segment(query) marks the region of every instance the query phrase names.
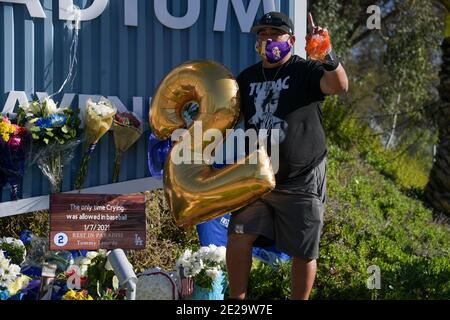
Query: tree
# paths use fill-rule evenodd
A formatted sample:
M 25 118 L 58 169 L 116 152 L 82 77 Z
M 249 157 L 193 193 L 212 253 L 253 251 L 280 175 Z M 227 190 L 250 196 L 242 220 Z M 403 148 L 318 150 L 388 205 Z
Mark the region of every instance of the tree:
M 444 39 L 442 43 L 442 49 L 443 53 L 442 60 L 442 66 L 440 74 L 440 80 L 439 91 L 441 99 L 440 107 L 438 111 L 438 118 L 439 139 L 435 161 L 430 176 L 429 182 L 425 194 L 427 200 L 434 208 L 450 216 L 450 0 L 441 0 L 442 4 L 447 11 L 446 26 L 446 30 Z
M 330 29 L 334 47 L 342 59 L 350 76 L 351 84 L 349 94 L 342 98 L 343 104 L 352 109 L 349 114 L 369 121 L 373 129 L 378 132 L 385 144 L 400 153 L 407 149 L 410 157 L 412 152 L 424 164 L 424 170 L 431 170 L 428 185 L 424 191 L 427 201 L 437 210 L 450 214 L 450 0 L 309 0 L 309 6 L 318 24 Z M 381 9 L 381 30 L 372 30 L 368 28 L 367 21 L 370 15 L 366 10 L 374 4 Z M 437 152 L 433 164 L 432 146 L 437 144 Z M 442 34 L 445 17 L 446 16 L 446 34 Z
M 428 113 L 423 110 L 439 98 L 436 88 L 439 81 L 437 67 L 434 57 L 439 49 L 439 44 L 442 38 L 442 18 L 437 14 L 439 10 L 434 3 L 428 0 L 358 0 L 310 0 L 310 7 L 319 25 L 330 28 L 334 48 L 341 57 L 350 73 L 351 87 L 346 104 L 354 108 L 357 115 L 368 116 L 383 115 L 383 117 L 374 117 L 371 122 L 382 131 L 386 146 L 398 146 L 401 142 L 406 143 L 421 129 L 430 130 Z M 372 14 L 367 10 L 375 5 L 381 10 L 381 29 L 368 29 L 368 21 Z

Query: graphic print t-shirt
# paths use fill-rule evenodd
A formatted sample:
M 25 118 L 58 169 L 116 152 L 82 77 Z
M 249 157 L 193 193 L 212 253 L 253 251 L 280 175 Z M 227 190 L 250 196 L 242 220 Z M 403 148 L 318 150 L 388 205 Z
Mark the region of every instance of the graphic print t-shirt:
M 327 153 L 325 133 L 323 127 L 321 104 L 325 97 L 320 88 L 320 80 L 324 74 L 324 70 L 320 62 L 307 60 L 295 55 L 287 62 L 278 68 L 264 69 L 264 74 L 261 62 L 246 69 L 237 78 L 240 90 L 241 100 L 241 109 L 244 117 L 246 129 L 267 129 L 269 133 L 274 129 L 278 129 L 279 137 L 279 168 L 276 177 L 277 190 L 295 190 L 303 185 L 305 176 L 325 158 Z M 270 147 L 270 138 L 268 143 Z

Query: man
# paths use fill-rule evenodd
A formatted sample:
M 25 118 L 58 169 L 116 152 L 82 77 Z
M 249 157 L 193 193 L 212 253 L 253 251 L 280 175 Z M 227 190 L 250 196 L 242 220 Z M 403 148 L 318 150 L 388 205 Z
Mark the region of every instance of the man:
M 292 48 L 296 40 L 292 21 L 283 13 L 271 12 L 263 16 L 251 30 L 257 34 L 256 50 L 263 58 L 262 62 L 252 66 L 242 72 L 237 79 L 240 87 L 242 108 L 246 129 L 266 129 L 270 132 L 277 130 L 279 134 L 279 169 L 276 175 L 276 186 L 275 190 L 233 214 L 228 231 L 227 263 L 230 287 L 230 299 L 245 299 L 252 260 L 252 246 L 263 247 L 275 244 L 277 249 L 293 257 L 291 300 L 309 299 L 316 275 L 316 260 L 318 256 L 320 235 L 323 223 L 324 206 L 326 197 L 326 158 L 327 152 L 320 105 L 326 95 L 343 93 L 348 91 L 348 80 L 345 70 L 331 50 L 322 61 L 308 61 L 292 54 Z M 315 26 L 310 14 L 307 21 L 312 29 L 307 39 L 315 35 L 323 35 L 327 30 Z

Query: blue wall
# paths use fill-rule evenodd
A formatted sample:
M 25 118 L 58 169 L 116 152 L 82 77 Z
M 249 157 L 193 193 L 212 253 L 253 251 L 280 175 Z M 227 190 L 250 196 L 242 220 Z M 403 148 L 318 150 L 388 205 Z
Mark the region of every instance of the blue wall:
M 164 75 L 180 63 L 194 59 L 210 59 L 222 62 L 236 75 L 241 70 L 258 60 L 254 47 L 254 35 L 241 32 L 235 13 L 230 3 L 226 32 L 213 32 L 216 0 L 202 0 L 200 19 L 188 30 L 173 30 L 164 26 L 154 17 L 154 0 L 139 0 L 139 27 L 124 26 L 124 0 L 110 0 L 109 5 L 100 17 L 82 24 L 78 52 L 77 75 L 72 88 L 66 87 L 63 93 L 96 94 L 107 96 L 118 96 L 128 109 L 133 110 L 133 97 L 143 97 L 144 109 L 144 121 L 147 122 L 148 102 Z M 0 112 L 10 91 L 26 91 L 29 98 L 36 99 L 35 92 L 46 92 L 50 94 L 58 90 L 67 75 L 69 64 L 69 49 L 73 32 L 64 27 L 64 21 L 59 20 L 57 0 L 40 0 L 48 19 L 31 18 L 25 5 L 0 3 Z M 111 183 L 115 145 L 110 132 L 101 142 L 91 159 L 89 177 L 85 186 L 97 186 Z M 124 155 L 122 163 L 121 182 L 150 176 L 146 163 L 146 142 L 148 135 L 147 131 L 138 143 Z M 48 194 L 48 183 L 36 166 L 29 167 L 23 182 L 23 198 Z M 74 159 L 64 170 L 63 192 L 70 190 L 80 163 L 81 151 L 79 147 Z M 187 0 L 169 0 L 169 10 L 175 17 L 186 14 Z M 290 13 L 294 0 L 276 0 L 277 10 Z M 82 8 L 89 6 L 93 1 L 81 0 L 73 2 Z M 1 194 L 0 201 L 9 200 L 9 191 L 6 187 Z M 263 8 L 261 1 L 258 17 L 262 14 Z M 54 97 L 56 101 L 61 101 L 62 95 Z M 72 106 L 78 106 L 78 95 Z M 245 7 L 250 1 L 243 0 Z

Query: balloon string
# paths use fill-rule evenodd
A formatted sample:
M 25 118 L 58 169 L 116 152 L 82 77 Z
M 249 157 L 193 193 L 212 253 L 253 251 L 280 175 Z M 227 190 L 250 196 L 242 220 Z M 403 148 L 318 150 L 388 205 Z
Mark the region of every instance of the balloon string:
M 87 153 L 86 151 L 87 155 L 91 156 L 94 151 L 97 145 L 98 144 L 91 144 L 88 148 Z
M 69 70 L 68 74 L 63 83 L 58 91 L 50 95 L 48 98 L 49 99 L 58 94 L 61 93 L 69 81 L 71 81 L 71 88 L 73 85 L 73 81 L 75 80 L 76 76 L 77 54 L 77 50 L 79 38 L 79 32 L 81 20 L 81 12 L 80 8 L 74 5 L 73 8 L 74 16 L 74 20 L 69 23 L 68 26 L 69 29 L 75 29 L 74 34 L 70 48 L 69 59 L 70 63 L 69 66 Z M 73 73 L 75 68 L 75 74 Z
M 11 200 L 15 201 L 19 200 L 18 197 L 19 187 L 17 183 L 12 183 L 11 186 Z

